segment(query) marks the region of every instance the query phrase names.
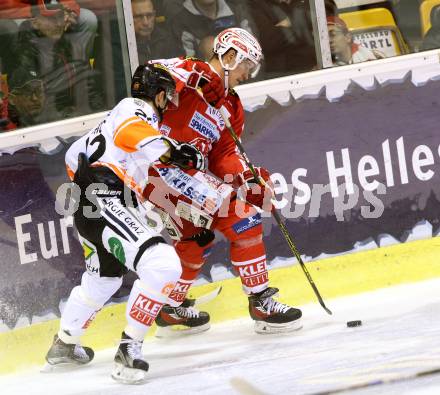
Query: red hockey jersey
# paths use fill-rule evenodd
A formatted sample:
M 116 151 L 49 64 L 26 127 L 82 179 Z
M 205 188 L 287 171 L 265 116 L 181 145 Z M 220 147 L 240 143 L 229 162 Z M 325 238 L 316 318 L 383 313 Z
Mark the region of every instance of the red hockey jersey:
M 168 68 L 175 78 L 179 97 L 177 110 L 166 111 L 160 129 L 162 133 L 178 141 L 192 143 L 208 157 L 209 169 L 213 174 L 222 179 L 228 174 L 235 175 L 247 168 L 226 128 L 220 112 L 206 102 L 198 91 L 188 86 L 187 82 L 194 69 L 195 64 L 202 61 L 192 58 L 174 58 L 165 60 L 157 60 Z M 242 133 L 244 125 L 244 111 L 239 97 L 233 90 L 229 90 L 224 105 L 230 121 L 238 136 Z M 228 182 L 233 181 L 226 178 Z

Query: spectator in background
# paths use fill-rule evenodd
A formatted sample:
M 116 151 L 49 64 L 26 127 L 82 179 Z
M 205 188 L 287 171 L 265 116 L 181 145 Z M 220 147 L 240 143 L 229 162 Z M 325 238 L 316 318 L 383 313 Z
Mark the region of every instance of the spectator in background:
M 66 36 L 70 41 L 72 49 L 72 54 L 75 59 L 87 60 L 93 57 L 93 43 L 97 28 L 97 20 L 95 15 L 87 9 L 80 7 L 75 0 L 58 0 L 58 3 L 64 11 L 64 15 L 66 20 L 65 30 Z M 54 15 L 57 11 L 49 9 L 50 0 L 0 0 L 0 19 L 30 19 L 35 17 L 35 8 L 39 8 L 39 15 L 48 17 Z
M 46 121 L 44 107 L 46 97 L 44 89 L 44 84 L 42 80 L 38 75 L 36 71 L 23 68 L 17 68 L 11 75 L 9 79 L 9 93 L 8 98 L 9 102 L 8 111 L 9 120 L 16 127 L 14 128 L 31 126 L 42 123 Z
M 431 24 L 431 28 L 427 32 L 423 39 L 422 45 L 421 46 L 421 50 L 427 50 L 436 49 L 440 48 L 440 6 L 436 6 L 432 8 L 430 16 Z
M 258 29 L 257 33 L 265 55 L 263 70 L 265 78 L 272 78 L 290 74 L 303 72 L 311 70 L 316 64 L 316 55 L 314 41 L 313 29 L 310 12 L 310 5 L 308 0 L 248 0 L 251 14 Z M 337 8 L 333 0 L 325 0 L 326 14 L 334 16 L 337 12 Z
M 313 31 L 311 21 L 306 18 L 306 11 L 304 2 L 285 0 L 249 0 L 251 13 L 258 28 L 258 37 L 262 46 L 265 57 L 263 69 L 266 78 L 272 78 L 297 72 L 301 72 L 309 70 L 316 64 L 316 58 L 314 46 Z
M 16 126 L 11 122 L 9 118 L 8 103 L 9 102 L 8 95 L 8 87 L 6 79 L 6 75 L 0 75 L 0 132 L 2 132 L 10 130 L 15 129 Z
M 204 54 L 200 47 L 200 42 L 206 49 L 206 41 L 201 40 L 213 40 L 216 35 L 223 30 L 232 27 L 240 27 L 250 32 L 255 29 L 251 27 L 251 21 L 247 5 L 245 1 L 224 0 L 184 0 L 183 5 L 183 10 L 172 18 L 171 25 L 175 35 L 175 39 L 180 41 L 187 56 L 193 56 L 203 58 L 206 56 L 206 50 Z
M 214 55 L 214 49 L 213 51 L 214 45 L 214 37 L 212 36 L 207 36 L 200 41 L 198 51 L 199 49 L 200 56 L 202 60 L 209 61 Z
M 381 59 L 385 57 L 380 51 L 375 50 L 371 50 L 353 42 L 353 38 L 347 26 L 343 20 L 336 16 L 329 16 L 327 19 L 327 23 L 329 34 L 330 47 L 334 66 L 335 65 L 344 65 L 363 62 L 373 60 Z
M 18 31 L 18 26 L 14 20 L 4 19 L 0 18 L 0 74 L 8 74 L 13 68 L 17 66 L 14 54 L 14 48 L 15 48 Z
M 49 121 L 85 114 L 100 109 L 99 95 L 93 94 L 94 81 L 92 71 L 88 59 L 78 59 L 74 57 L 75 51 L 66 33 L 72 25 L 71 14 L 62 4 L 47 4 L 44 9 L 38 6 L 33 6 L 31 10 L 33 18 L 24 21 L 20 26 L 17 47 L 17 63 L 29 70 L 35 70 L 45 83 L 47 91 L 46 109 Z
M 183 0 L 153 0 L 154 7 L 156 11 L 156 23 L 161 24 L 165 23 L 168 24 L 170 19 L 171 19 L 176 15 L 180 13 L 183 9 Z
M 136 36 L 137 48 L 139 60 L 139 64 L 145 64 L 148 60 L 181 56 L 184 52 L 178 41 L 174 39 L 165 26 L 155 24 L 156 12 L 152 0 L 131 0 L 135 32 Z

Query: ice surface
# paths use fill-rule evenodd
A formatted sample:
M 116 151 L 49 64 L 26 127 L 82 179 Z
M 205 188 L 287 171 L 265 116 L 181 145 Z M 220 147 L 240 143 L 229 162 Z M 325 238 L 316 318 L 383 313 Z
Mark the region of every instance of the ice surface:
M 303 306 L 303 330 L 286 335 L 258 335 L 253 332 L 253 324 L 249 318 L 215 325 L 206 333 L 176 339 L 148 340 L 144 346 L 144 354 L 150 365 L 150 381 L 140 386 L 127 386 L 114 382 L 109 375 L 115 350 L 98 352 L 96 358 L 90 365 L 67 372 L 43 374 L 35 370 L 21 374 L 0 377 L 0 393 L 7 395 L 24 394 L 82 394 L 128 395 L 147 394 L 308 394 L 350 386 L 379 379 L 404 377 L 422 371 L 440 367 L 440 278 L 415 284 L 402 285 L 363 294 L 325 301 L 335 315 L 328 316 L 317 303 Z M 343 393 L 359 395 L 384 394 L 438 395 L 440 391 L 440 374 L 383 385 Z M 346 322 L 360 319 L 364 323 L 360 328 L 346 328 Z

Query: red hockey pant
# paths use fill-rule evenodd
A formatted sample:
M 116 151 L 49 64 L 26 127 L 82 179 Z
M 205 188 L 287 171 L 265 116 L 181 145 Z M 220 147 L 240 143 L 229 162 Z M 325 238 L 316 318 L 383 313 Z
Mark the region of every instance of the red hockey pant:
M 234 199 L 229 206 L 228 215 L 216 219 L 212 230 L 219 230 L 230 242 L 230 256 L 232 264 L 240 277 L 244 292 L 249 295 L 266 289 L 268 285 L 268 275 L 265 250 L 263 242 L 263 227 L 261 221 L 261 217 L 251 205 Z M 200 247 L 195 240 L 176 242 L 175 247 L 182 264 L 182 276 L 171 293 L 169 301 L 170 305 L 178 306 L 184 301 L 189 289 L 194 282 L 208 256 L 213 243 Z M 236 205 L 241 205 L 237 210 Z

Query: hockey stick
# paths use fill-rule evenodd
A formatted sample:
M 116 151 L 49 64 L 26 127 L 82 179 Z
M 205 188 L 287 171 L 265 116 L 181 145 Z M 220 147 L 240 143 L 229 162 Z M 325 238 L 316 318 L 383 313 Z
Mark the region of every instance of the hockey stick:
M 319 292 L 298 251 L 284 223 L 283 223 L 280 215 L 274 206 L 271 212 L 279 227 L 291 251 L 298 261 L 318 300 L 320 304 L 328 314 L 332 315 L 332 312 L 326 306 Z M 255 179 L 256 179 L 261 186 L 265 186 L 265 182 L 258 175 L 254 167 L 250 161 L 245 151 L 245 150 L 229 120 L 228 116 L 226 115 L 224 107 L 221 106 L 220 113 L 231 136 Z
M 389 378 L 378 379 L 362 383 L 360 383 L 337 389 L 319 392 L 311 394 L 309 395 L 332 395 L 371 387 L 386 384 L 390 384 L 412 380 L 423 377 L 434 375 L 440 373 L 440 367 L 432 369 L 421 371 L 415 373 L 398 376 L 396 376 Z
M 213 290 L 202 295 L 196 298 L 194 298 L 194 305 L 196 306 L 200 305 L 205 304 L 216 298 L 220 293 L 222 289 L 222 286 L 219 286 Z

